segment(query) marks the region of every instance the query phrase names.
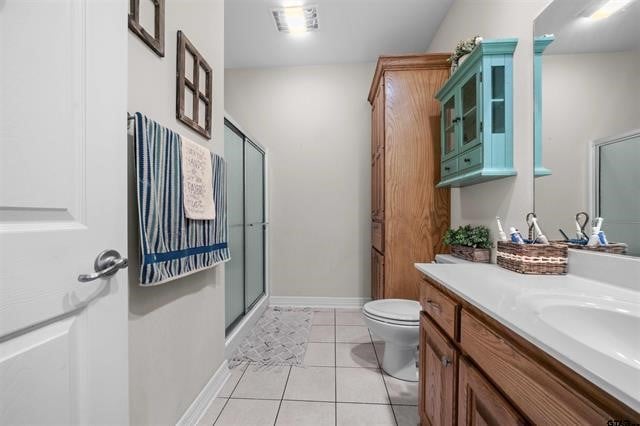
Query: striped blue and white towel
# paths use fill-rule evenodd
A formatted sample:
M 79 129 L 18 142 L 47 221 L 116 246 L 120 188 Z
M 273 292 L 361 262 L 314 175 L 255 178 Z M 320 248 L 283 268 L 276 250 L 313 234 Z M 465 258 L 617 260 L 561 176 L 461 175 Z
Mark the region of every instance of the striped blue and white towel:
M 140 285 L 147 286 L 161 284 L 192 273 L 215 266 L 230 259 L 227 236 L 228 230 L 226 206 L 226 180 L 225 161 L 219 156 L 212 154 L 212 173 L 216 218 L 212 220 L 194 220 L 186 218 L 184 212 L 181 166 L 181 136 L 140 114 L 135 112 L 135 138 L 138 210 L 141 252 L 140 277 Z

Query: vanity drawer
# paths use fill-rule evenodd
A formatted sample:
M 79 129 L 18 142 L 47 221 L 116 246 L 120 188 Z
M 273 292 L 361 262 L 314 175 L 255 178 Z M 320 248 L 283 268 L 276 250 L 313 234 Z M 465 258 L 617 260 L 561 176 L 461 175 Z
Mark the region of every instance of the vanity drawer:
M 428 281 L 425 280 L 421 288 L 421 296 L 420 301 L 423 311 L 427 312 L 433 321 L 443 329 L 451 339 L 457 340 L 457 335 L 460 305 L 441 291 Z
M 380 222 L 372 222 L 372 227 L 371 231 L 372 239 L 372 243 L 373 247 L 377 249 L 379 252 L 384 253 L 384 223 Z
M 454 158 L 447 161 L 441 163 L 441 177 L 445 177 L 454 174 L 458 171 L 458 158 Z
M 568 384 L 556 376 L 513 344 L 494 331 L 470 313 L 463 309 L 461 314 L 460 335 L 461 347 L 515 405 L 535 424 L 605 424 L 613 417 L 605 413 L 582 396 L 574 392 Z
M 463 170 L 477 166 L 482 164 L 482 145 L 463 153 L 459 155 L 458 162 L 459 162 L 458 167 L 459 170 Z

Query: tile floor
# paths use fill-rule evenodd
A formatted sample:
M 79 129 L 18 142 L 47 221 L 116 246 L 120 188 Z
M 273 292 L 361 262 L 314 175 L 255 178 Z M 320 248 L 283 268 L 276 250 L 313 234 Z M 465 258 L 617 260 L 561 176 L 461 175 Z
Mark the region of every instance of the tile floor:
M 332 425 L 383 425 L 414 426 L 419 423 L 417 410 L 418 384 L 402 381 L 387 375 L 380 368 L 384 344 L 371 336 L 359 310 L 335 309 L 315 310 L 308 346 L 303 366 L 274 366 L 266 367 L 255 364 L 243 364 L 233 369 L 230 378 L 201 421 L 202 425 L 311 425 L 315 426 Z

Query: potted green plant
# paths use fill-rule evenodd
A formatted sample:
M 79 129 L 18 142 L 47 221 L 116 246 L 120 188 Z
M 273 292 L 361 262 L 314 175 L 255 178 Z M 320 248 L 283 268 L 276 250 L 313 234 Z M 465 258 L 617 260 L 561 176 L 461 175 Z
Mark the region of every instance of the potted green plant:
M 468 39 L 462 40 L 458 42 L 454 51 L 448 60 L 451 64 L 451 73 L 455 72 L 457 69 L 478 44 L 482 41 L 482 37 L 476 36 Z
M 492 246 L 489 229 L 484 226 L 476 226 L 467 225 L 461 226 L 456 229 L 448 229 L 444 236 L 444 243 L 450 246 L 452 255 L 473 262 L 483 262 L 488 263 L 490 259 L 490 249 Z

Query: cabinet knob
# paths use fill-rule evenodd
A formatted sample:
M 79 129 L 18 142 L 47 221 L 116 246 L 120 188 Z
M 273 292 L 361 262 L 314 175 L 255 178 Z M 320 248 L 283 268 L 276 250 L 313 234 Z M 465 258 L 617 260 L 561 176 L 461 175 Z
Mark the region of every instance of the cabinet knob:
M 441 306 L 437 303 L 433 301 L 430 299 L 429 298 L 426 302 L 429 306 L 438 311 L 441 311 Z
M 451 365 L 451 361 L 448 357 L 443 355 L 441 358 L 442 365 L 445 367 L 449 367 L 447 366 Z

